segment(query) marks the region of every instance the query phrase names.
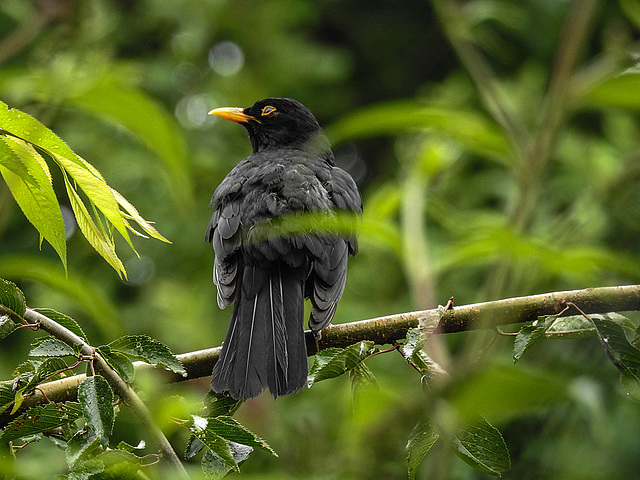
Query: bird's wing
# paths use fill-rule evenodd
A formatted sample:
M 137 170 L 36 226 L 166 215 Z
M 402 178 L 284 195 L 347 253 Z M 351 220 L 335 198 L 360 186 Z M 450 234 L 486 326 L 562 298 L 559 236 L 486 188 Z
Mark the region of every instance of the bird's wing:
M 337 304 L 343 293 L 346 279 L 348 255 L 355 255 L 358 249 L 356 235 L 343 236 L 315 237 L 315 241 L 321 244 L 311 253 L 315 256 L 313 266 L 313 279 L 312 288 L 309 293 L 313 305 L 312 314 L 309 320 L 309 326 L 312 331 L 317 332 L 328 326 L 334 315 Z M 358 213 L 362 212 L 362 201 L 355 182 L 349 174 L 340 168 L 332 167 L 330 180 L 326 183 L 326 187 L 334 206 L 338 210 L 349 211 Z
M 241 212 L 242 200 L 240 194 L 243 185 L 247 179 L 247 165 L 240 162 L 215 190 L 210 205 L 215 209 L 206 231 L 205 240 L 212 243 L 215 255 L 213 271 L 213 280 L 217 288 L 217 302 L 220 308 L 224 308 L 232 304 L 235 299 L 236 278 L 239 266 L 240 257 L 237 253 L 241 243 L 241 233 L 240 228 L 242 223 Z
M 333 167 L 332 170 L 331 180 L 327 183 L 327 187 L 329 194 L 336 209 L 358 213 L 362 213 L 363 207 L 361 197 L 356 184 L 352 177 L 345 171 L 337 167 Z M 347 237 L 350 255 L 356 255 L 358 248 L 357 239 L 355 235 Z

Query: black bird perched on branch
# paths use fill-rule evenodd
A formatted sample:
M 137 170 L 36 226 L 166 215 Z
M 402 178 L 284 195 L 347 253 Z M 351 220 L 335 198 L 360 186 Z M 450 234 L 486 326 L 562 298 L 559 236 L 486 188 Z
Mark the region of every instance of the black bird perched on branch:
M 305 385 L 308 367 L 304 330 L 304 298 L 310 298 L 312 307 L 308 325 L 316 337 L 331 322 L 345 286 L 348 256 L 357 253 L 357 241 L 351 233 L 300 231 L 277 235 L 259 235 L 261 225 L 275 225 L 277 221 L 299 213 L 314 212 L 331 215 L 335 211 L 362 212 L 362 203 L 356 184 L 349 174 L 337 167 L 327 138 L 312 113 L 297 101 L 285 98 L 267 98 L 247 108 L 218 108 L 209 113 L 241 124 L 246 128 L 254 153 L 236 165 L 214 192 L 210 205 L 215 208 L 206 233 L 206 240 L 212 242 L 215 255 L 213 280 L 217 287 L 217 302 L 221 309 L 234 303 L 232 317 L 220 357 L 213 370 L 211 386 L 215 392 L 228 391 L 235 398 L 244 400 L 257 396 L 268 387 L 274 397 L 296 393 Z

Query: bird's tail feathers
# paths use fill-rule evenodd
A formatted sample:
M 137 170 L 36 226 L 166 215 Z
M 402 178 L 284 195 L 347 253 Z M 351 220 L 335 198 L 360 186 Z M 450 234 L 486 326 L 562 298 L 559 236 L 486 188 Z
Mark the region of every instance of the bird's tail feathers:
M 307 354 L 303 328 L 304 306 L 304 294 L 303 289 L 305 273 L 303 269 L 294 269 L 283 263 L 277 262 L 267 267 L 252 265 L 244 266 L 239 281 L 240 288 L 237 293 L 231 321 L 220 357 L 214 368 L 211 385 L 214 392 L 229 391 L 233 397 L 244 400 L 257 396 L 267 387 L 274 397 L 296 393 L 304 386 L 307 376 Z

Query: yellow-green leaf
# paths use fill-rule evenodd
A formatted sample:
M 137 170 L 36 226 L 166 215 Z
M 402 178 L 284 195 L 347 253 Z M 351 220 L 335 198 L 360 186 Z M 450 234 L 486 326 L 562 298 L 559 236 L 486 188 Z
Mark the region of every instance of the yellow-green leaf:
M 34 226 L 45 240 L 51 244 L 57 253 L 66 269 L 66 243 L 64 223 L 58 201 L 50 181 L 48 169 L 43 169 L 44 160 L 31 145 L 16 137 L 5 135 L 0 142 L 0 156 L 4 149 L 10 150 L 26 169 L 27 175 L 23 176 L 0 164 L 0 171 L 18 204 L 26 217 Z
M 85 237 L 94 248 L 118 273 L 122 277 L 126 277 L 126 272 L 124 266 L 115 251 L 115 245 L 112 239 L 105 237 L 94 221 L 79 195 L 73 187 L 65 174 L 65 183 L 70 202 L 79 227 Z

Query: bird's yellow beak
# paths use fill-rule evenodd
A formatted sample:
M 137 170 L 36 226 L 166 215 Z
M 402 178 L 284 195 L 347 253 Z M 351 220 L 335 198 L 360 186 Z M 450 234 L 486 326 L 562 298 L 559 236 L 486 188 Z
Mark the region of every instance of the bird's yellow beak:
M 213 115 L 236 122 L 241 123 L 246 123 L 251 120 L 255 120 L 252 116 L 245 114 L 243 108 L 231 107 L 224 107 L 220 108 L 217 108 L 210 111 L 208 115 Z

